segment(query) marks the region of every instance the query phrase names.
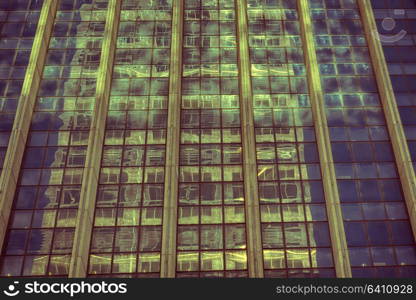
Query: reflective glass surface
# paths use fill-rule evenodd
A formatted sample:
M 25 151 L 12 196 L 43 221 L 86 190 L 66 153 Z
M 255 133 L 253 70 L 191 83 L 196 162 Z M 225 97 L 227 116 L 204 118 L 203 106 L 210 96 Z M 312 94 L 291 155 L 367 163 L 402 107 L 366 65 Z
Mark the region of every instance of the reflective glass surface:
M 408 142 L 408 144 L 414 166 L 416 166 L 416 72 L 416 1 L 412 0 L 396 0 L 398 1 L 373 0 L 372 3 L 375 17 L 391 79 L 403 125 Z
M 156 1 L 131 1 L 123 0 L 121 11 L 121 18 L 119 26 L 109 107 L 106 124 L 105 138 L 96 203 L 93 234 L 91 243 L 88 276 L 133 277 L 159 277 L 162 225 L 162 210 L 164 191 L 164 170 L 165 166 L 167 110 L 172 10 L 171 1 L 160 0 Z
M 177 277 L 247 277 L 247 262 L 243 181 L 238 78 L 235 9 L 234 0 L 185 0 L 183 52 L 180 154 L 177 250 Z
M 323 277 L 334 276 L 333 262 L 322 182 L 311 107 L 309 99 L 305 66 L 296 0 L 282 1 L 248 0 L 248 27 L 253 98 L 255 132 L 260 202 L 260 208 L 265 277 Z
M 43 1 L 44 0 L 3 0 L 0 4 L 0 174 L 3 166 L 10 135 L 12 130 L 15 115 L 26 71 L 29 61 L 32 46 Z
M 352 269 L 354 277 L 407 277 L 414 276 L 416 259 L 415 244 L 410 226 L 393 153 L 379 96 L 366 39 L 356 0 L 310 0 L 311 13 L 313 20 L 316 47 L 327 116 L 338 187 L 343 212 L 344 224 Z
M 92 112 L 94 104 L 96 73 L 99 64 L 102 40 L 104 30 L 107 0 L 73 1 L 60 0 L 38 94 L 36 101 L 12 211 L 4 249 L 1 270 L 1 275 L 18 276 L 66 276 L 68 272 L 80 193 Z
M 253 114 L 259 200 L 262 251 L 265 277 L 336 277 L 327 214 L 321 171 L 306 71 L 297 0 L 247 0 L 249 57 L 239 57 L 236 11 L 237 0 L 184 0 L 183 21 L 180 117 L 179 163 L 177 167 L 178 197 L 176 242 L 176 277 L 248 277 L 246 206 L 247 196 L 244 191 L 242 132 L 238 59 L 249 59 Z M 170 68 L 172 29 L 172 0 L 121 0 L 109 101 L 102 152 L 87 265 L 87 277 L 160 277 L 161 260 Z M 108 0 L 58 0 L 58 7 L 37 96 L 9 222 L 0 260 L 0 276 L 64 277 L 68 275 L 95 97 L 97 76 L 105 30 Z M 416 247 L 403 194 L 361 18 L 356 0 L 308 0 L 333 156 L 353 277 L 416 277 Z M 371 0 L 412 159 L 416 159 L 416 0 Z M 2 168 L 43 0 L 0 0 L 0 173 Z

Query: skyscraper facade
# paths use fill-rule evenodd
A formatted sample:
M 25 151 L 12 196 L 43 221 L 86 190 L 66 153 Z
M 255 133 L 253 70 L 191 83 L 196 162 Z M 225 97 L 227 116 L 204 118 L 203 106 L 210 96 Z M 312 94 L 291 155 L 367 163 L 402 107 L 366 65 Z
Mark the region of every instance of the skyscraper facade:
M 0 249 L 0 276 L 29 277 L 281 277 L 416 277 L 416 178 L 414 168 L 416 156 L 416 46 L 416 1 L 355 0 L 9 0 L 0 3 Z

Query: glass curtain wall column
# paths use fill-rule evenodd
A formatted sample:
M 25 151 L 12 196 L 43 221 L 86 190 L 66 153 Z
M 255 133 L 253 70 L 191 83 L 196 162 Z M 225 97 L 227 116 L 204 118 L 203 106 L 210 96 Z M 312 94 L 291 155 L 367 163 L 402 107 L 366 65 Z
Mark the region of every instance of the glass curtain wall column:
M 105 20 L 105 12 L 107 1 L 96 1 L 86 4 L 61 0 L 58 5 L 58 9 L 33 116 L 20 174 L 12 215 L 9 222 L 9 233 L 4 251 L 3 264 L 8 264 L 9 260 L 13 261 L 13 270 L 15 276 L 50 276 L 67 275 L 81 185 L 90 121 L 94 100 L 96 71 L 99 63 Z M 22 234 L 18 237 L 13 236 L 15 231 Z

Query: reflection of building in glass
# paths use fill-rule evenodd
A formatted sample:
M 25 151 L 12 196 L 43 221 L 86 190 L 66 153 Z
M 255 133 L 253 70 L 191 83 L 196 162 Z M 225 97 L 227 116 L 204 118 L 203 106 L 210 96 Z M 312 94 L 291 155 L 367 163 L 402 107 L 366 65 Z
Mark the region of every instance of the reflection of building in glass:
M 12 217 L 17 222 L 11 224 L 10 239 L 19 244 L 14 251 L 21 251 L 25 256 L 8 256 L 6 262 L 11 259 L 11 264 L 23 265 L 22 275 L 59 275 L 68 273 L 71 250 L 82 179 L 82 168 L 85 163 L 85 154 L 87 149 L 88 133 L 94 97 L 96 72 L 100 57 L 100 40 L 104 30 L 105 11 L 98 11 L 107 7 L 103 1 L 100 6 L 84 3 L 80 3 L 75 6 L 62 2 L 57 11 L 37 100 L 35 104 L 25 155 L 21 169 L 21 177 L 16 191 L 17 197 L 17 206 Z
M 14 4 L 10 6 L 10 1 L 3 1 L 0 5 L 0 89 L 0 172 L 3 167 L 6 152 L 20 95 L 28 63 L 29 63 L 30 50 L 32 46 L 43 1 L 39 0 L 37 1 L 18 1 Z
M 0 180 L 1 244 L 0 276 L 138 277 L 416 277 L 416 189 L 416 177 L 410 161 L 415 160 L 414 113 L 414 60 L 416 2 L 412 0 L 391 1 L 348 0 L 23 0 L 3 0 L 0 6 L 0 166 L 4 170 Z

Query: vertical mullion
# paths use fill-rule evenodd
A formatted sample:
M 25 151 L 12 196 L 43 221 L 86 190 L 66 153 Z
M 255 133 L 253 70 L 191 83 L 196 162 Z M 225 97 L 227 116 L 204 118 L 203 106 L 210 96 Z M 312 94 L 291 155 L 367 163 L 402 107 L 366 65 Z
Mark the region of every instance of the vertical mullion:
M 409 218 L 415 239 L 416 239 L 416 177 L 406 138 L 397 105 L 389 73 L 381 43 L 378 35 L 378 31 L 375 20 L 370 0 L 358 0 L 359 8 L 370 52 L 371 61 L 375 71 L 375 75 L 386 121 L 394 153 L 404 195 L 410 219 Z
M 174 278 L 176 274 L 176 246 L 177 224 L 178 195 L 179 161 L 180 131 L 181 84 L 183 25 L 183 10 L 184 4 L 183 0 L 173 0 L 173 4 L 172 11 L 173 15 L 172 22 L 172 35 L 170 61 L 169 95 L 168 104 L 167 138 L 166 143 L 166 157 L 165 176 L 164 197 L 162 238 L 161 261 L 161 278 Z
M 0 179 L 0 250 L 2 248 L 7 228 L 15 192 L 19 176 L 22 161 L 33 112 L 42 74 L 51 34 L 57 9 L 58 0 L 45 0 L 42 7 L 29 61 L 23 84 L 21 95 L 19 101 L 6 155 L 2 172 Z
M 247 6 L 246 0 L 237 0 L 236 5 L 238 53 L 238 65 L 240 73 L 239 79 L 240 91 L 240 109 L 242 136 L 243 158 L 244 181 L 246 220 L 247 244 L 249 277 L 261 278 L 264 277 L 263 257 L 261 236 L 260 213 L 257 174 L 255 135 L 254 124 L 253 99 L 250 71 L 249 48 L 248 43 Z
M 105 126 L 108 108 L 109 99 L 116 43 L 116 37 L 120 18 L 121 0 L 109 0 L 101 57 L 97 78 L 96 88 L 95 103 L 89 137 L 79 205 L 69 273 L 69 277 L 86 277 L 87 273 L 88 259 L 92 231 L 97 190 L 105 131 Z
M 310 95 L 318 148 L 324 188 L 327 213 L 336 272 L 337 277 L 351 277 L 351 269 L 344 227 L 341 207 L 336 178 L 332 152 L 325 110 L 323 93 L 321 85 L 314 41 L 313 26 L 309 12 L 309 7 L 308 0 L 298 0 L 298 7 L 306 64 L 307 69 L 308 87 Z

